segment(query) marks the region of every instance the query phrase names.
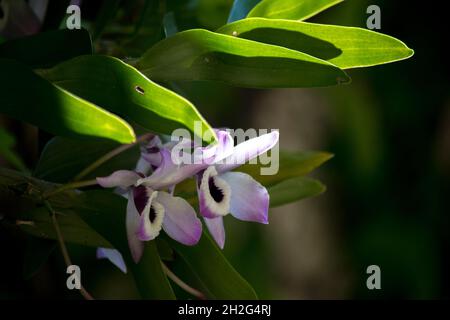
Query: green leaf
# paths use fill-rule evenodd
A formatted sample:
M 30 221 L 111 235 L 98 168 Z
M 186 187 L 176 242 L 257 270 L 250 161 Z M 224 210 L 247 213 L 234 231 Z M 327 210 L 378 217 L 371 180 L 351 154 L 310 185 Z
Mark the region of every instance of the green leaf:
M 15 204 L 13 212 L 8 212 L 16 225 L 27 234 L 44 239 L 57 240 L 57 236 L 52 219 L 47 209 L 40 200 L 42 193 L 54 189 L 56 185 L 48 182 L 24 175 L 16 171 L 0 168 L 0 196 Z M 94 247 L 113 247 L 110 243 L 87 224 L 74 212 L 74 208 L 78 203 L 78 193 L 74 191 L 67 191 L 56 194 L 49 199 L 50 203 L 57 215 L 58 222 L 63 233 L 64 241 Z
M 138 288 L 143 298 L 152 299 L 173 299 L 175 296 L 162 268 L 155 241 L 146 242 L 143 256 L 138 264 L 133 263 L 129 250 L 125 226 L 126 208 L 127 202 L 124 198 L 106 190 L 98 190 L 81 193 L 72 191 L 61 192 L 47 199 L 57 214 L 57 218 L 64 240 L 67 242 L 96 247 L 113 247 L 119 250 L 125 260 L 128 269 L 133 274 Z M 15 171 L 0 168 L 0 198 L 2 206 L 4 195 L 8 201 L 13 196 L 17 202 L 30 201 L 29 197 L 38 196 L 44 191 L 54 188 L 53 184 L 21 174 Z M 27 233 L 43 239 L 56 239 L 56 234 L 48 210 L 34 198 L 34 205 L 38 207 L 33 210 L 23 210 L 14 216 L 14 223 Z
M 173 291 L 161 266 L 161 260 L 158 253 L 155 240 L 146 242 L 143 256 L 137 265 L 131 257 L 127 239 L 125 224 L 126 203 L 126 199 L 105 190 L 98 191 L 89 191 L 80 196 L 81 203 L 76 209 L 78 214 L 93 228 L 113 244 L 113 246 L 121 252 L 124 258 L 128 269 L 133 274 L 137 286 L 143 298 L 148 299 L 175 299 Z
M 61 208 L 57 206 L 53 206 L 58 215 L 57 217 L 59 225 L 63 234 L 64 241 L 91 247 L 104 247 L 108 248 L 112 247 L 111 243 L 106 240 L 99 234 L 95 231 L 78 216 L 72 212 L 68 213 L 67 208 Z M 20 229 L 28 234 L 45 239 L 57 240 L 57 235 L 50 215 L 46 208 L 42 206 L 28 212 L 21 213 L 18 217 L 20 220 L 19 225 Z
M 244 19 L 253 8 L 257 4 L 262 1 L 260 0 L 234 0 L 228 19 L 228 23 L 230 23 L 239 20 Z
M 319 181 L 314 179 L 303 177 L 290 178 L 292 179 L 285 180 L 273 186 L 268 188 L 268 190 L 270 197 L 270 207 L 275 207 L 301 200 L 302 199 L 315 196 L 320 194 L 324 192 L 327 188 Z
M 31 185 L 36 188 L 40 190 L 49 189 L 54 188 L 55 185 L 49 182 L 47 182 L 31 177 L 24 173 L 14 170 L 8 169 L 0 166 L 0 194 L 3 194 L 7 192 L 7 190 L 15 192 L 16 191 L 20 191 L 19 189 L 23 189 L 22 192 L 25 192 L 25 189 L 27 189 L 27 185 Z M 17 189 L 16 186 L 22 186 L 21 188 Z
M 66 60 L 81 55 L 92 54 L 92 47 L 89 33 L 85 29 L 75 30 L 61 29 L 63 30 L 51 31 L 42 33 L 17 39 L 6 41 L 0 45 L 0 58 L 14 59 L 28 65 L 33 68 L 38 68 L 49 67 Z
M 30 69 L 22 64 L 12 60 L 0 59 L 0 81 L 2 85 L 0 89 L 0 112 L 17 119 L 31 123 L 53 134 L 76 138 L 85 137 L 98 137 L 105 138 L 122 143 L 130 143 L 135 141 L 134 131 L 129 124 L 119 117 L 52 84 L 38 76 Z
M 302 53 L 277 46 L 269 45 L 199 29 L 194 29 L 179 33 L 158 43 L 144 54 L 136 63 L 136 67 L 152 79 L 158 81 L 199 80 L 208 80 L 225 82 L 236 86 L 262 88 L 279 87 L 307 87 L 335 85 L 341 83 L 347 83 L 351 80 L 344 71 L 327 62 Z
M 57 245 L 55 241 L 51 240 L 47 240 L 39 238 L 33 237 L 28 237 L 24 257 L 23 273 L 24 279 L 29 280 L 38 273 L 46 262 Z
M 311 151 L 301 152 L 294 152 L 280 151 L 279 158 L 279 170 L 277 174 L 273 175 L 261 175 L 261 164 L 247 164 L 240 167 L 235 171 L 245 172 L 250 175 L 266 187 L 272 186 L 287 179 L 306 175 L 334 156 L 331 153 Z
M 327 61 L 343 69 L 372 66 L 407 59 L 413 55 L 413 50 L 409 49 L 403 42 L 390 36 L 369 30 L 360 28 L 318 24 L 276 19 L 249 18 L 225 26 L 216 31 L 230 35 L 236 33 L 238 37 L 284 47 L 302 52 Z
M 219 248 L 215 244 L 207 233 L 204 232 L 198 244 L 194 246 L 185 246 L 171 239 L 167 238 L 170 244 L 175 250 L 185 261 L 196 275 L 211 296 L 207 297 L 214 299 L 242 300 L 257 299 L 255 291 L 248 283 L 231 265 L 224 256 Z
M 117 13 L 121 0 L 111 0 L 107 1 L 103 1 L 96 19 L 96 21 L 93 27 L 92 33 L 92 37 L 94 40 L 100 37 L 101 34 L 107 25 L 113 20 Z
M 55 84 L 75 94 L 125 118 L 135 122 L 144 128 L 159 133 L 170 134 L 176 129 L 183 127 L 202 137 L 204 133 L 209 132 L 206 136 L 212 137 L 212 140 L 207 140 L 208 143 L 214 141 L 215 135 L 211 127 L 192 104 L 187 100 L 173 92 L 151 81 L 133 67 L 113 57 L 93 55 L 89 56 L 82 56 L 60 64 L 49 70 L 41 71 L 41 75 Z
M 135 16 L 134 22 L 132 20 L 128 30 L 127 26 L 118 26 L 111 30 L 107 30 L 111 33 L 119 33 L 117 40 L 120 46 L 120 48 L 127 56 L 136 57 L 140 56 L 148 48 L 160 40 L 164 38 L 164 34 L 162 26 L 160 7 L 160 2 L 153 0 L 144 0 L 143 5 L 139 5 L 140 10 L 136 10 L 136 5 L 127 5 L 124 12 L 130 16 Z M 172 1 L 165 3 L 168 5 L 174 1 Z
M 118 144 L 113 142 L 99 139 L 82 140 L 78 140 L 61 137 L 54 137 L 47 143 L 42 152 L 33 174 L 36 177 L 49 181 L 63 183 L 71 180 L 84 169 L 92 163 L 107 153 L 118 147 Z M 139 157 L 140 153 L 139 146 L 137 145 L 116 156 L 103 164 L 84 178 L 86 180 L 101 176 L 106 176 L 117 170 L 124 169 L 133 170 Z
M 0 157 L 2 157 L 17 169 L 25 173 L 28 173 L 28 170 L 25 165 L 21 158 L 13 149 L 15 142 L 15 138 L 8 132 L 4 129 L 0 127 Z
M 280 19 L 303 20 L 307 19 L 343 1 L 344 0 L 263 0 L 252 9 L 248 15 L 248 17 L 261 17 L 275 19 L 279 18 Z
M 156 240 L 157 247 L 159 255 L 161 259 L 162 260 L 169 261 L 173 261 L 174 259 L 174 251 L 166 241 L 160 237 L 159 236 Z

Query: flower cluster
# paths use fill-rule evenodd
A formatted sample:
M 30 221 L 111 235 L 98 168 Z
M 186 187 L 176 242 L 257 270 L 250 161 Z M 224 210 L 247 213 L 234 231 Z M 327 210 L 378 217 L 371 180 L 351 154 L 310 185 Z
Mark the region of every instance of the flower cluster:
M 142 148 L 141 157 L 137 163 L 135 171 L 119 170 L 106 177 L 97 177 L 97 183 L 106 188 L 116 188 L 128 199 L 126 217 L 126 226 L 129 245 L 132 256 L 137 264 L 143 253 L 143 242 L 155 239 L 163 229 L 172 238 L 186 245 L 195 245 L 200 239 L 202 232 L 202 224 L 193 207 L 183 198 L 174 196 L 174 190 L 176 185 L 186 179 L 195 177 L 196 181 L 199 206 L 199 211 L 210 233 L 220 248 L 224 248 L 225 236 L 223 217 L 230 213 L 236 218 L 245 221 L 251 221 L 268 224 L 269 193 L 264 187 L 247 174 L 231 171 L 244 163 L 264 153 L 274 147 L 278 141 L 279 133 L 275 131 L 253 138 L 234 146 L 233 138 L 226 130 L 216 130 L 218 141 L 215 145 L 204 147 L 196 145 L 193 141 L 184 139 L 178 142 L 162 143 L 159 137 L 155 136 Z M 107 258 L 122 270 L 126 270 L 120 255 L 116 250 L 99 248 L 97 255 L 100 258 Z M 176 161 L 175 156 L 181 152 L 183 159 L 187 152 L 191 159 L 188 163 Z

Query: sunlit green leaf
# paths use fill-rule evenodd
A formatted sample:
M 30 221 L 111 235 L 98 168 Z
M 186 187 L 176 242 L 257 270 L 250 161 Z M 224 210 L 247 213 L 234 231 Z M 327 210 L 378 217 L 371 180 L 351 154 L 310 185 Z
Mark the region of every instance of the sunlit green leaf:
M 135 63 L 135 67 L 154 80 L 161 81 L 184 80 L 209 80 L 225 82 L 236 86 L 265 88 L 270 87 L 304 87 L 327 86 L 350 82 L 349 77 L 342 70 L 327 62 L 302 53 L 277 46 L 269 45 L 199 29 L 194 29 L 179 33 L 158 43 L 150 49 Z
M 327 61 L 343 69 L 361 67 L 365 67 L 402 60 L 411 57 L 413 53 L 403 42 L 387 35 L 361 28 L 317 24 L 294 21 L 274 19 L 252 18 L 238 21 L 220 28 L 217 32 L 230 35 L 234 34 L 241 38 L 272 44 L 303 52 Z
M 197 275 L 199 280 L 211 295 L 209 298 L 218 299 L 257 299 L 255 291 L 248 283 L 231 265 L 223 255 L 219 248 L 215 244 L 207 233 L 204 232 L 198 244 L 194 246 L 186 246 L 170 239 L 168 241 L 175 250 L 185 261 L 190 267 L 193 272 Z
M 325 186 L 319 181 L 317 180 L 305 177 L 297 177 L 285 180 L 268 188 L 268 190 L 270 197 L 270 207 L 275 207 L 300 200 L 306 198 L 318 195 L 322 193 L 326 190 Z
M 248 17 L 262 17 L 275 19 L 279 18 L 280 19 L 305 20 L 343 1 L 344 0 L 263 0 L 252 9 L 248 15 Z
M 41 71 L 41 75 L 55 84 L 75 94 L 140 125 L 149 130 L 170 135 L 177 128 L 184 127 L 202 137 L 202 133 L 210 132 L 205 137 L 216 137 L 210 126 L 193 105 L 187 100 L 173 92 L 151 81 L 133 67 L 116 58 L 105 56 L 92 56 L 82 56 L 60 64 L 49 70 Z M 212 142 L 212 139 L 205 142 Z
M 89 34 L 85 29 L 75 30 L 62 29 L 61 30 L 45 32 L 34 35 L 7 41 L 0 45 L 0 58 L 14 59 L 28 65 L 33 68 L 38 68 L 49 67 L 66 60 L 81 55 L 92 54 L 92 49 L 91 40 Z
M 85 137 L 98 137 L 110 139 L 122 143 L 132 143 L 135 139 L 134 132 L 130 125 L 117 116 L 54 85 L 38 76 L 30 69 L 22 64 L 12 60 L 0 59 L 0 83 L 0 112 L 17 119 L 31 123 L 53 134 L 76 138 Z

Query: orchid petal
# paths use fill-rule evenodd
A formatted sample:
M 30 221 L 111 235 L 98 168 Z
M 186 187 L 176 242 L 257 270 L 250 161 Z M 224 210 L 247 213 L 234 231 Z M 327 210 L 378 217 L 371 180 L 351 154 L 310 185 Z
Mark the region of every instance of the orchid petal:
M 234 146 L 234 141 L 230 133 L 224 130 L 215 130 L 217 137 L 217 143 L 209 146 L 205 148 L 196 148 L 200 151 L 200 156 L 203 157 L 203 162 L 210 165 L 217 162 L 221 161 L 226 158 L 232 155 Z M 195 163 L 200 162 L 199 160 Z
M 126 221 L 127 236 L 131 254 L 133 259 L 135 263 L 138 263 L 142 256 L 144 248 L 143 242 L 139 239 L 137 235 L 137 231 L 139 227 L 140 220 L 140 216 L 136 208 L 134 201 L 133 191 L 131 189 L 128 194 Z
M 134 171 L 143 174 L 145 177 L 149 173 L 152 167 L 148 160 L 147 160 L 143 154 L 139 157 L 139 158 Z
M 274 147 L 277 143 L 279 139 L 279 131 L 274 131 L 255 138 L 250 139 L 234 147 L 233 154 L 215 165 L 218 173 L 229 171 L 264 153 Z
M 153 136 L 153 138 L 149 141 L 147 145 L 141 149 L 141 158 L 148 162 L 151 166 L 152 168 L 156 168 L 161 165 L 162 158 L 160 152 L 163 147 L 160 138 L 157 136 Z
M 227 183 L 217 175 L 217 172 L 214 166 L 210 166 L 203 173 L 198 175 L 197 187 L 197 191 L 199 199 L 199 205 L 200 213 L 203 217 L 210 218 L 215 218 L 229 214 L 231 190 Z
M 166 192 L 159 191 L 155 200 L 163 206 L 165 214 L 164 215 L 163 229 L 170 237 L 186 245 L 194 245 L 199 241 L 202 231 L 202 226 L 201 222 L 197 217 L 196 212 L 188 202 L 182 198 L 173 196 Z
M 184 165 L 182 164 L 176 165 L 172 160 L 170 151 L 166 149 L 162 149 L 161 152 L 162 159 L 161 164 L 149 177 L 139 179 L 135 185 L 143 185 L 151 187 L 154 189 L 159 189 L 172 186 L 194 175 L 198 172 L 203 169 L 208 165 L 204 164 L 188 164 Z
M 199 147 L 195 140 L 192 140 L 185 137 L 180 138 L 182 139 L 177 139 L 173 137 L 171 138 L 174 139 L 164 144 L 163 147 L 169 150 L 171 150 L 175 147 L 186 148 L 194 148 Z
M 235 218 L 246 221 L 252 221 L 267 224 L 268 222 L 269 196 L 267 189 L 249 175 L 241 172 L 228 172 L 219 175 L 219 177 L 225 181 L 229 185 L 231 189 L 230 212 Z
M 219 131 L 217 134 L 219 143 L 203 148 L 201 147 L 195 148 L 193 154 L 190 154 L 184 151 L 185 148 L 176 148 L 182 153 L 180 159 L 183 160 L 184 156 L 188 156 L 190 163 L 181 163 L 177 164 L 172 157 L 172 155 L 174 148 L 170 149 L 163 148 L 160 153 L 162 158 L 160 165 L 149 177 L 139 179 L 136 185 L 143 185 L 151 187 L 154 189 L 159 189 L 172 186 L 194 175 L 209 166 L 208 165 L 221 160 L 231 155 L 233 150 L 233 140 L 230 134 L 225 131 Z
M 97 248 L 96 257 L 99 259 L 107 259 L 124 273 L 127 273 L 127 269 L 125 263 L 121 254 L 118 250 L 109 248 Z
M 1 12 L 2 14 L 0 18 L 0 36 L 10 39 L 32 35 L 38 33 L 42 25 L 42 21 L 38 18 L 33 10 L 26 1 L 3 1 L 0 6 Z
M 135 184 L 140 177 L 136 172 L 127 170 L 118 170 L 113 173 L 109 176 L 105 177 L 97 177 L 96 180 L 99 185 L 105 188 L 110 188 L 117 187 L 126 188 Z
M 149 140 L 149 141 L 145 147 L 145 148 L 149 153 L 151 150 L 151 149 L 155 148 L 159 149 L 163 147 L 162 142 L 159 136 L 155 135 Z
M 160 166 L 162 161 L 162 156 L 159 150 L 158 152 L 150 153 L 143 153 L 141 156 L 152 168 L 156 168 Z
M 205 223 L 211 235 L 221 249 L 225 248 L 224 247 L 225 239 L 225 233 L 223 221 L 223 217 L 218 217 L 216 218 L 210 219 L 208 218 L 204 218 Z

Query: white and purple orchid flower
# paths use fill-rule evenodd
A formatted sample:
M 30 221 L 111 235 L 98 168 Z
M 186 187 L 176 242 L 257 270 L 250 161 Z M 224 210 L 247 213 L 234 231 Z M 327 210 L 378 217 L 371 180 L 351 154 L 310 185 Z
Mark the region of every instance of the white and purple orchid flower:
M 279 133 L 275 131 L 246 141 L 234 147 L 233 153 L 226 158 L 210 166 L 197 175 L 197 189 L 199 201 L 199 207 L 200 213 L 204 218 L 205 223 L 219 247 L 223 249 L 225 241 L 225 233 L 223 221 L 223 217 L 229 214 L 240 220 L 257 222 L 267 224 L 268 222 L 269 196 L 267 189 L 249 175 L 241 172 L 230 172 L 235 168 L 260 155 L 266 152 L 275 146 L 279 138 Z
M 179 197 L 175 197 L 164 191 L 157 191 L 149 187 L 141 185 L 135 186 L 138 180 L 145 175 L 132 171 L 120 170 L 107 177 L 97 178 L 97 182 L 102 186 L 106 188 L 113 188 L 118 187 L 127 190 L 128 204 L 127 202 L 126 223 L 127 233 L 129 245 L 133 259 L 137 263 L 140 259 L 143 252 L 143 241 L 147 241 L 155 239 L 159 234 L 162 229 L 172 238 L 186 245 L 194 245 L 199 241 L 202 231 L 202 225 L 191 205 L 185 200 Z
M 142 241 L 149 241 L 157 237 L 162 229 L 172 238 L 186 245 L 194 245 L 199 241 L 202 231 L 202 225 L 193 208 L 182 198 L 172 196 L 169 192 L 155 190 L 168 189 L 170 192 L 175 184 L 193 175 L 204 168 L 214 159 L 216 154 L 229 154 L 224 150 L 218 148 L 232 147 L 232 139 L 230 145 L 230 138 L 222 133 L 218 135 L 220 142 L 216 145 L 204 148 L 198 148 L 195 156 L 205 160 L 195 162 L 195 165 L 175 164 L 171 158 L 172 143 L 163 146 L 159 137 L 153 136 L 147 144 L 141 148 L 141 156 L 134 171 L 124 170 L 119 170 L 106 177 L 97 177 L 97 183 L 106 188 L 118 188 L 118 193 L 122 194 L 128 199 L 126 217 L 126 224 L 128 240 L 131 254 L 136 263 L 141 259 L 144 245 Z M 108 259 L 122 271 L 126 270 L 121 254 L 116 249 L 98 248 L 96 257 Z M 145 178 L 145 174 L 153 170 L 152 176 L 148 177 L 150 181 L 144 186 L 137 183 L 140 179 Z M 186 140 L 180 143 L 186 144 Z
M 209 161 L 198 164 L 185 165 L 181 167 L 176 167 L 171 159 L 169 150 L 162 151 L 162 159 L 161 164 L 151 177 L 139 179 L 137 184 L 156 187 L 173 185 L 196 173 L 200 214 L 204 217 L 205 223 L 219 247 L 224 248 L 225 234 L 223 223 L 223 217 L 230 213 L 236 218 L 245 221 L 251 221 L 268 224 L 269 195 L 266 189 L 249 175 L 244 173 L 230 171 L 252 159 L 266 152 L 275 146 L 279 138 L 279 133 L 274 131 L 246 141 L 233 147 L 233 140 L 230 134 L 224 130 L 217 130 L 219 143 L 214 155 Z
M 96 178 L 101 186 L 108 188 L 118 187 L 124 190 L 128 199 L 126 224 L 129 244 L 134 261 L 138 262 L 143 252 L 143 242 L 155 239 L 162 229 L 172 238 L 186 245 L 194 245 L 199 241 L 203 228 L 194 210 L 188 202 L 171 194 L 175 185 L 188 178 L 196 177 L 200 212 L 212 236 L 220 247 L 224 248 L 225 236 L 223 217 L 230 213 L 236 218 L 246 221 L 251 221 L 268 224 L 269 194 L 264 187 L 247 174 L 238 172 L 230 172 L 235 168 L 271 149 L 278 141 L 279 133 L 275 131 L 246 141 L 235 146 L 231 136 L 226 130 L 216 130 L 219 143 L 206 147 L 196 146 L 190 141 L 183 141 L 177 144 L 172 143 L 162 144 L 158 137 L 154 137 L 142 150 L 142 154 L 135 171 L 119 170 L 107 177 Z M 122 270 L 124 270 L 119 251 L 99 249 L 98 257 L 107 258 Z M 175 153 L 182 158 L 187 154 L 184 147 L 193 147 L 194 151 L 189 155 L 191 160 L 187 163 L 179 161 L 173 157 Z M 175 150 L 178 145 L 184 148 Z M 143 174 L 151 171 L 147 177 Z

